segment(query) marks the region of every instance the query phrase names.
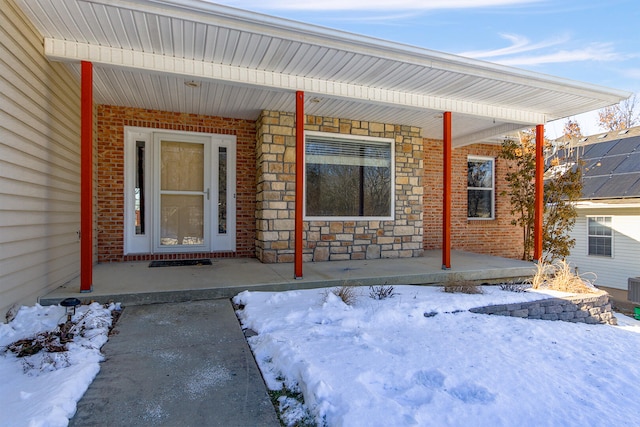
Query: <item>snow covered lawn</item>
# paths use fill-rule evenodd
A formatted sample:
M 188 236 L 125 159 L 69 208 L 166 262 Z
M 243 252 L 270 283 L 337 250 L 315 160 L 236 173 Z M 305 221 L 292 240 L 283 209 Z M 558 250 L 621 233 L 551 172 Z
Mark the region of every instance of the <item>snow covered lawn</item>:
M 348 306 L 326 289 L 292 291 L 279 293 L 243 292 L 233 300 L 245 308 L 237 311 L 243 326 L 258 333 L 248 339 L 269 388 L 275 391 L 283 387 L 303 393 L 304 407 L 291 398 L 281 397 L 281 404 L 286 410 L 284 416 L 292 424 L 306 416 L 329 426 L 574 426 L 637 425 L 640 409 L 640 322 L 617 314 L 619 326 L 577 324 L 474 314 L 465 310 L 479 306 L 530 301 L 542 298 L 537 292 L 516 293 L 503 291 L 496 287 L 485 287 L 483 295 L 449 294 L 436 287 L 396 286 L 394 297 L 382 300 L 371 299 L 367 288 L 362 288 L 354 305 Z M 431 318 L 423 314 L 439 312 Z
M 31 356 L 19 358 L 12 352 L 6 350 L 7 346 L 18 340 L 34 337 L 40 333 L 53 331 L 57 325 L 66 321 L 65 309 L 60 306 L 43 306 L 22 307 L 10 324 L 0 324 L 0 398 L 2 405 L 0 412 L 0 427 L 18 426 L 43 427 L 67 426 L 69 418 L 75 414 L 76 405 L 100 369 L 99 364 L 103 357 L 100 352 L 100 347 L 107 341 L 108 331 L 112 321 L 111 311 L 120 307 L 113 305 L 105 309 L 100 304 L 94 303 L 87 306 L 79 306 L 73 320 L 80 322 L 79 332 L 68 345 L 68 351 L 49 353 L 42 351 Z

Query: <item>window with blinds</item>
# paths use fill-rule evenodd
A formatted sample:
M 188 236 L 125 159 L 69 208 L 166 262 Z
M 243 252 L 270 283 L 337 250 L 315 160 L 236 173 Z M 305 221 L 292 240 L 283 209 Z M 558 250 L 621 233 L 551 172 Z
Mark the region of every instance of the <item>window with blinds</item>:
M 391 217 L 393 191 L 392 184 L 392 140 L 382 139 L 378 140 L 370 139 L 365 140 L 330 137 L 312 134 L 306 136 L 305 147 L 305 212 L 307 217 L 354 217 L 387 218 Z

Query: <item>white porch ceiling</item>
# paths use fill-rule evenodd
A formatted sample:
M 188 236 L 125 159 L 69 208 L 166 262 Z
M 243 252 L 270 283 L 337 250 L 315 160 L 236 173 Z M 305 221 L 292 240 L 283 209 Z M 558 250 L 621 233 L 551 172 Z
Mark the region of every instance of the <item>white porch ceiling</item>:
M 453 112 L 453 145 L 458 146 L 502 136 L 510 131 L 608 106 L 628 97 L 630 93 L 530 72 L 253 13 L 197 0 L 15 0 L 45 38 L 45 53 L 51 60 L 64 61 L 79 75 L 79 60 L 94 62 L 94 99 L 98 103 L 238 118 L 255 119 L 262 109 L 294 112 L 296 89 L 306 93 L 305 109 L 308 114 L 417 126 L 423 128 L 424 137 L 442 138 L 442 125 L 439 116 L 444 110 Z M 185 85 L 188 81 L 199 82 L 199 88 Z

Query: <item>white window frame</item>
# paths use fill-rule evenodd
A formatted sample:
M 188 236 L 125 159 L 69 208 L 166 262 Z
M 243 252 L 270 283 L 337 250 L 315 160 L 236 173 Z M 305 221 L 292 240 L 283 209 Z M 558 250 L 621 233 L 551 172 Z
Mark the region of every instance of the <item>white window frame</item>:
M 392 138 L 385 138 L 345 134 L 341 134 L 313 131 L 305 131 L 304 164 L 304 185 L 303 189 L 304 199 L 303 204 L 304 220 L 315 221 L 345 221 L 394 220 L 395 216 L 395 140 Z M 390 170 L 391 174 L 390 195 L 390 216 L 308 216 L 306 213 L 306 171 L 307 167 L 306 156 L 306 139 L 310 136 L 330 140 L 332 139 L 357 141 L 389 144 L 390 148 Z
M 495 186 L 495 176 L 496 158 L 494 157 L 488 156 L 469 155 L 467 158 L 467 165 L 465 179 L 467 182 L 467 204 L 466 208 L 468 214 L 468 205 L 469 201 L 468 196 L 468 190 L 480 190 L 491 191 L 491 213 L 490 217 L 485 218 L 481 217 L 471 217 L 467 216 L 467 220 L 485 220 L 483 221 L 491 220 L 495 220 L 495 201 L 496 197 Z M 485 187 L 468 187 L 468 165 L 469 161 L 491 161 L 491 173 L 492 177 L 491 188 Z
M 614 258 L 614 248 L 615 250 L 614 241 L 614 234 L 615 236 L 614 227 L 614 215 L 586 215 L 586 255 L 590 257 L 602 258 L 606 259 L 610 258 Z M 603 236 L 591 235 L 589 231 L 589 225 L 590 220 L 597 218 L 610 218 L 611 222 L 610 228 L 611 232 L 611 236 Z M 611 242 L 611 255 L 590 254 L 590 237 L 609 237 Z
M 123 254 L 152 253 L 151 246 L 153 231 L 151 227 L 154 202 L 154 196 L 152 190 L 153 172 L 153 133 L 146 129 L 129 127 L 124 128 L 124 143 L 125 147 L 124 160 L 124 243 Z M 145 142 L 144 175 L 144 180 L 142 184 L 145 194 L 145 234 L 136 234 L 135 225 L 135 195 L 133 190 L 136 179 L 136 145 L 137 141 Z

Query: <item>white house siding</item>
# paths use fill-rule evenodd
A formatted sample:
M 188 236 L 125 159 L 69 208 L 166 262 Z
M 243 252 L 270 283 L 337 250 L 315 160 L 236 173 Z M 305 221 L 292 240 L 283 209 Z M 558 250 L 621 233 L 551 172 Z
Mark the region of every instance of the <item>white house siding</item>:
M 615 208 L 579 209 L 579 215 L 573 230 L 573 236 L 576 240 L 576 246 L 571 250 L 571 255 L 568 259 L 571 265 L 578 267 L 580 273 L 594 272 L 597 276 L 595 285 L 627 290 L 628 277 L 640 277 L 640 206 L 632 208 Z M 588 256 L 588 241 L 587 216 L 612 216 L 613 240 L 612 257 L 594 256 Z M 584 277 L 589 278 L 590 274 Z
M 14 304 L 34 304 L 37 297 L 77 275 L 79 270 L 79 242 L 78 235 L 80 216 L 79 202 L 80 198 L 80 90 L 78 80 L 62 64 L 49 62 L 43 55 L 43 40 L 12 0 L 0 0 L 0 321 L 4 319 L 6 311 Z

